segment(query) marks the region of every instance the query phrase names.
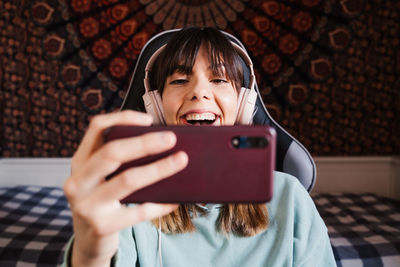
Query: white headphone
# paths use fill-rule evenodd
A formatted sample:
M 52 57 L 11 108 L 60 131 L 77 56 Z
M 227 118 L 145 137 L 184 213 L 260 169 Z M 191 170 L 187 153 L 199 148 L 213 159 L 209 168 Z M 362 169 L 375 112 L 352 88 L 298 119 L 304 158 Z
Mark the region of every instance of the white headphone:
M 254 88 L 255 84 L 255 77 L 253 68 L 253 64 L 246 51 L 238 45 L 233 42 L 231 42 L 234 48 L 244 61 L 250 70 L 250 75 L 249 88 L 242 87 L 238 96 L 238 105 L 237 116 L 235 124 L 247 125 L 252 123 L 254 109 L 257 97 L 257 93 Z M 145 111 L 153 117 L 153 124 L 159 125 L 160 124 L 165 124 L 165 117 L 161 97 L 158 90 L 150 90 L 149 74 L 156 59 L 165 48 L 166 44 L 158 49 L 150 58 L 146 65 L 144 82 L 145 92 L 143 96 Z

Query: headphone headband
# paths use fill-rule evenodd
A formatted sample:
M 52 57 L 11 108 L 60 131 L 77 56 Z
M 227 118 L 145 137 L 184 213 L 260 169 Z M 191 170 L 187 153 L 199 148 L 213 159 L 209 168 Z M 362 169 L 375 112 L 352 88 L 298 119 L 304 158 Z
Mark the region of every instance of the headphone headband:
M 241 88 L 238 97 L 237 115 L 235 124 L 251 124 L 258 93 L 255 91 L 255 76 L 252 62 L 245 49 L 231 40 L 237 40 L 236 38 L 224 32 L 222 32 L 229 40 L 231 44 L 240 57 L 244 62 L 246 64 L 249 71 L 249 84 L 248 88 L 244 87 Z M 149 74 L 157 58 L 166 47 L 165 43 L 153 53 L 149 59 L 145 67 L 144 80 L 143 82 L 145 91 L 143 97 L 144 105 L 146 112 L 152 115 L 154 124 L 165 124 L 165 119 L 161 96 L 157 90 L 150 90 Z M 244 73 L 245 75 L 246 71 L 244 68 Z M 247 80 L 245 76 L 243 80 Z

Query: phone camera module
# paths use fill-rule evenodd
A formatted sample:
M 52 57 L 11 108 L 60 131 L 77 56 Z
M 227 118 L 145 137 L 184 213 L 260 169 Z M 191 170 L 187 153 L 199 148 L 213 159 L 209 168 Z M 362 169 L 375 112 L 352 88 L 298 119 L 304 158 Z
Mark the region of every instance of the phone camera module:
M 235 137 L 233 138 L 232 138 L 231 142 L 233 147 L 236 148 L 238 148 L 240 145 L 240 139 L 239 137 Z
M 261 136 L 236 136 L 231 139 L 231 143 L 234 148 L 241 149 L 251 149 L 264 148 L 268 145 L 268 141 L 265 137 Z

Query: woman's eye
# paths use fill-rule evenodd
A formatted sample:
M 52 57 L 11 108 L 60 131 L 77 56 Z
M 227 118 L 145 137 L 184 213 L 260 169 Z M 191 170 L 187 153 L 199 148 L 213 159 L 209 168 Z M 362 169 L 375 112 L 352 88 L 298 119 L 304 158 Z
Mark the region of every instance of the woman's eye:
M 189 81 L 185 79 L 176 79 L 172 81 L 171 80 L 170 84 L 177 84 L 177 85 L 186 83 Z
M 219 84 L 221 83 L 225 83 L 228 81 L 224 79 L 213 79 L 212 82 L 215 83 Z

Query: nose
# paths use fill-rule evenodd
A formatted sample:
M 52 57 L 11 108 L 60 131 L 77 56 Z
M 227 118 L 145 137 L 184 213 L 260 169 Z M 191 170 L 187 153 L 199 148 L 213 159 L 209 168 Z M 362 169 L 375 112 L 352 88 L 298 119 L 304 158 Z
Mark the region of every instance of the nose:
M 200 78 L 195 80 L 192 85 L 189 89 L 189 91 L 187 95 L 187 98 L 192 101 L 195 100 L 203 100 L 201 99 L 209 100 L 212 98 L 212 94 L 210 86 L 208 79 L 204 78 Z

